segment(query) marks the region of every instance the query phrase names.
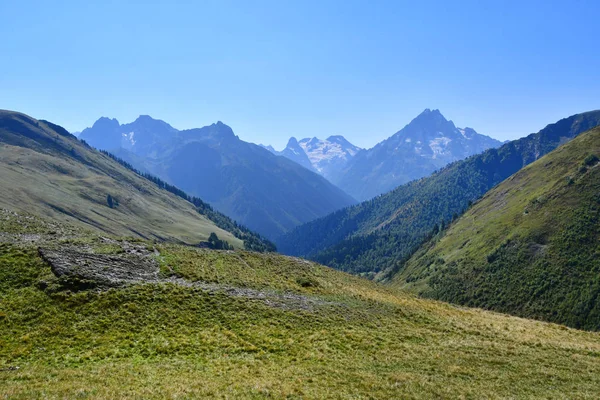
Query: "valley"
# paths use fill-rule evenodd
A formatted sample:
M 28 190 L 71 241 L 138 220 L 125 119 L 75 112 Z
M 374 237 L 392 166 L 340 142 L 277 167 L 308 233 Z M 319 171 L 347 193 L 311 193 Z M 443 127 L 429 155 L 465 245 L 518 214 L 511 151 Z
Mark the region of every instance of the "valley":
M 93 126 L 82 131 L 80 138 L 96 148 L 110 152 L 143 172 L 149 173 L 207 202 L 216 209 L 271 240 L 298 225 L 355 203 L 354 199 L 315 172 L 307 169 L 284 157 L 278 157 L 257 145 L 240 140 L 230 127 L 220 122 L 200 128 L 179 131 L 163 121 L 141 115 L 135 122 L 121 125 L 116 119 L 100 118 Z
M 570 327 L 598 330 L 595 301 L 596 205 L 599 127 L 582 133 L 599 122 L 598 112 L 579 114 L 548 126 L 538 134 L 453 164 L 429 177 L 410 183 L 372 201 L 353 206 L 311 223 L 316 226 L 343 217 L 340 229 L 330 222 L 322 232 L 334 236 L 360 226 L 370 239 L 380 230 L 379 242 L 358 241 L 369 256 L 370 280 L 300 258 L 276 254 L 274 244 L 220 213 L 201 200 L 110 153 L 97 151 L 55 124 L 5 110 L 0 115 L 0 148 L 3 185 L 0 203 L 0 394 L 9 398 L 105 398 L 224 397 L 247 398 L 305 398 L 558 397 L 567 392 L 578 398 L 592 398 L 600 384 L 600 336 Z M 450 183 L 473 190 L 453 203 L 430 198 L 432 189 L 457 193 Z M 402 204 L 409 199 L 435 215 L 421 226 L 401 214 L 420 209 Z M 478 193 L 515 169 L 519 171 L 477 200 Z M 439 218 L 452 211 L 456 207 L 452 225 Z M 518 316 L 511 316 L 450 303 L 486 308 Z M 487 173 L 474 182 L 476 167 Z M 399 264 L 391 248 L 406 256 Z M 295 239 L 298 245 L 310 245 L 310 239 Z M 412 228 L 401 234 L 409 220 Z

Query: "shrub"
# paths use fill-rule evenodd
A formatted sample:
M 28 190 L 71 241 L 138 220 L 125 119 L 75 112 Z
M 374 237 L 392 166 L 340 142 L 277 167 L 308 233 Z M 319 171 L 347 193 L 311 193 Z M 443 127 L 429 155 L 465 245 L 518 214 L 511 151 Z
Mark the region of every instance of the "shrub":
M 600 160 L 598 156 L 594 154 L 590 154 L 592 155 L 588 155 L 584 160 L 584 165 L 591 166 L 595 165 L 599 160 Z

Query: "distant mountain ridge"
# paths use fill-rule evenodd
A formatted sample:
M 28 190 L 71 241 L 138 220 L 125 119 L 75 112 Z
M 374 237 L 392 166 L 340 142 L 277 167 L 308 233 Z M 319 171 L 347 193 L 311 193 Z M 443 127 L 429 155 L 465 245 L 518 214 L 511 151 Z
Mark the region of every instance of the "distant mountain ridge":
M 121 125 L 116 119 L 100 118 L 93 126 L 82 131 L 80 138 L 93 146 L 112 152 L 140 170 L 153 174 L 191 194 L 207 201 L 220 211 L 252 229 L 270 238 L 274 238 L 301 224 L 355 203 L 354 199 L 316 173 L 306 169 L 284 157 L 279 157 L 257 145 L 240 140 L 230 127 L 220 121 L 205 127 L 185 130 L 177 130 L 165 122 L 146 116 L 141 116 L 133 122 Z
M 272 146 L 262 146 L 275 154 L 284 156 L 308 169 L 315 171 L 358 200 L 366 200 L 389 191 L 402 184 L 428 175 L 450 163 L 501 145 L 500 141 L 478 133 L 472 128 L 457 128 L 452 121 L 446 120 L 439 110 L 426 109 L 401 130 L 369 149 L 362 149 L 354 145 L 341 136 L 331 136 L 324 140 L 315 137 L 298 140 L 292 136 L 283 151 L 275 151 Z
M 426 176 L 450 163 L 501 145 L 500 141 L 478 133 L 472 128 L 457 128 L 452 121 L 446 120 L 439 110 L 426 109 L 401 130 L 372 148 L 358 153 L 338 176 L 331 181 L 358 200 L 367 200 L 412 180 Z

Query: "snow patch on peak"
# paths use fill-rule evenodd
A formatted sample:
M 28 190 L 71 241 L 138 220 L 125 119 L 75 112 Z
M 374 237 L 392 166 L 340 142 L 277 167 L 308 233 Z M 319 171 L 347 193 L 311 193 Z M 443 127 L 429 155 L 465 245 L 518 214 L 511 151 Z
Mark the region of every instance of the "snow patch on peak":
M 347 158 L 345 153 L 339 144 L 321 140 L 316 138 L 311 139 L 306 141 L 301 141 L 300 145 L 308 157 L 312 165 L 320 172 L 322 171 L 323 167 L 322 163 L 335 158 Z
M 360 149 L 347 142 L 342 136 L 332 136 L 325 140 L 319 139 L 315 137 L 311 138 L 306 138 L 299 141 L 299 145 L 307 156 L 312 165 L 318 172 L 323 173 L 325 169 L 333 163 L 345 163 L 357 153 Z
M 356 155 L 360 149 L 356 148 L 350 148 L 346 149 L 346 152 L 352 156 L 352 157 Z
M 130 132 L 128 133 L 122 133 L 122 146 L 127 149 L 131 149 L 135 146 L 136 142 L 135 137 L 135 132 Z
M 429 146 L 433 153 L 432 159 L 433 158 L 437 158 L 437 156 L 440 156 L 445 154 L 449 143 L 453 140 L 447 137 L 442 136 L 437 138 L 436 138 L 429 141 Z
M 298 140 L 294 137 L 290 138 L 286 147 L 281 152 L 275 151 L 275 154 L 282 155 L 292 160 L 309 169 L 316 171 L 328 179 L 331 175 L 340 171 L 347 163 L 352 158 L 362 149 L 350 143 L 341 135 L 331 136 L 325 140 L 320 139 L 316 137 L 309 137 Z

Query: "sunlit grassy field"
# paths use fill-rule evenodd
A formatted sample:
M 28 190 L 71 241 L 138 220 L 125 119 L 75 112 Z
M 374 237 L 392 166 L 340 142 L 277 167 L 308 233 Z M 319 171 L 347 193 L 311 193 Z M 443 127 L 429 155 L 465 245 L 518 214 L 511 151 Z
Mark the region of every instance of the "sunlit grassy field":
M 64 289 L 37 253 L 36 244 L 8 243 L 0 245 L 0 398 L 352 398 L 568 398 L 596 398 L 600 384 L 600 335 L 478 310 L 461 309 L 442 303 L 419 299 L 365 280 L 304 261 L 275 255 L 243 252 L 218 252 L 172 245 L 158 246 L 161 275 L 212 283 L 215 287 L 252 289 L 262 297 L 170 283 L 134 285 L 116 289 L 73 292 Z M 79 240 L 99 252 L 115 253 L 115 249 L 99 245 L 93 234 L 65 229 L 54 246 Z M 32 219 L 25 229 L 4 220 L 0 228 L 24 234 L 43 234 L 49 230 Z M 307 300 L 303 303 L 273 301 L 285 295 Z

